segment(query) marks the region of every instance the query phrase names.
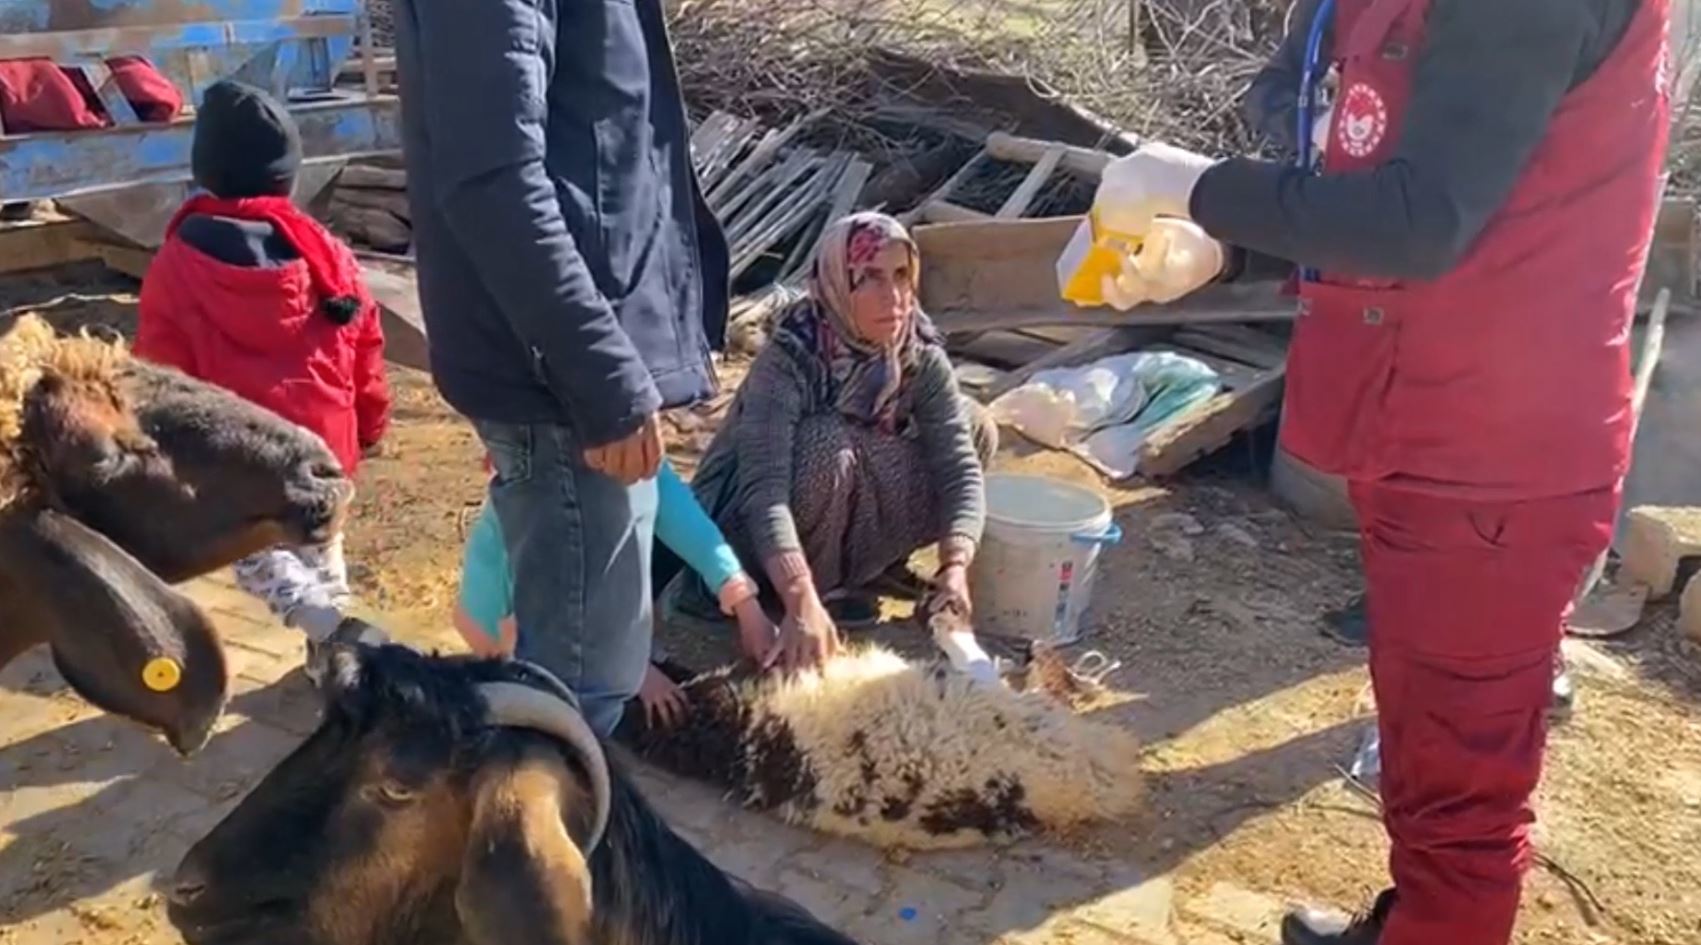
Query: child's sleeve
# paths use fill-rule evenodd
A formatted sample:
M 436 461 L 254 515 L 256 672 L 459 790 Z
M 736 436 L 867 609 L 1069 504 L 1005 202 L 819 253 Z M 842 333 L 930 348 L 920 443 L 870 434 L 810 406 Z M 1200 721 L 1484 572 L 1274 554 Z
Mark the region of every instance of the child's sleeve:
M 365 298 L 366 310 L 358 324 L 355 370 L 356 396 L 356 414 L 359 444 L 364 449 L 375 445 L 382 440 L 388 429 L 392 402 L 384 362 L 384 338 L 381 319 L 377 304 L 369 298 Z
M 670 462 L 664 458 L 658 470 L 658 507 L 655 529 L 655 537 L 681 557 L 703 580 L 712 592 L 718 593 L 727 582 L 745 572 L 737 555 Z
M 504 538 L 494 509 L 487 499 L 469 533 L 463 557 L 459 594 L 459 603 L 463 611 L 495 642 L 501 638 L 501 622 L 512 614 L 512 579 Z
M 192 376 L 199 376 L 192 344 L 175 316 L 182 309 L 176 304 L 175 281 L 167 265 L 162 265 L 157 258 L 145 275 L 139 297 L 137 331 L 133 349 L 135 355 L 151 362 L 176 368 Z

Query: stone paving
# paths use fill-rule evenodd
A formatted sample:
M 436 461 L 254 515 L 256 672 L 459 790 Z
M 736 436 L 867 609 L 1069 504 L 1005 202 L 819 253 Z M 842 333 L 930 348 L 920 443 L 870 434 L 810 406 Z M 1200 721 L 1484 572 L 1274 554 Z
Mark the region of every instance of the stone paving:
M 271 765 L 315 727 L 316 700 L 299 671 L 301 637 L 280 626 L 225 580 L 198 581 L 190 591 L 218 621 L 227 641 L 234 681 L 231 707 L 212 740 L 197 757 L 184 762 L 153 736 L 95 711 L 65 690 L 44 650 L 25 655 L 0 675 L 0 945 L 163 945 L 179 941 L 166 921 L 153 885 L 155 875 L 167 875 L 187 846 L 213 826 Z M 673 825 L 723 868 L 791 896 L 866 945 L 1224 945 L 1236 942 L 1272 942 L 1281 902 L 1224 883 L 1184 900 L 1166 876 L 1146 875 L 1126 864 L 1031 841 L 1008 848 L 888 857 L 864 846 L 807 832 L 729 806 L 708 789 L 641 769 L 640 786 Z

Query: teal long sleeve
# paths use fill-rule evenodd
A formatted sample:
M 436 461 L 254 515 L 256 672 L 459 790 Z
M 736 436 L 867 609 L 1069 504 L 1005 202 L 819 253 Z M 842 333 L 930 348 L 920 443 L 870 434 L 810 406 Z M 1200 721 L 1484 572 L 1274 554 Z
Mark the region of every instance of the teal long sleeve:
M 712 592 L 717 592 L 733 577 L 744 572 L 739 559 L 718 528 L 702 507 L 689 487 L 680 477 L 670 461 L 663 459 L 657 477 L 659 500 L 654 536 L 687 563 Z

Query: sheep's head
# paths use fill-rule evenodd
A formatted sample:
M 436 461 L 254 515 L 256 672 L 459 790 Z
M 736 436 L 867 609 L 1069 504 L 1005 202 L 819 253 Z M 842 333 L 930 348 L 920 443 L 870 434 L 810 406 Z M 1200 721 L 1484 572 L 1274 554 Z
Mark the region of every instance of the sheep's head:
M 75 691 L 95 705 L 161 732 L 181 754 L 190 755 L 205 743 L 227 700 L 228 678 L 223 648 L 208 618 L 193 602 L 167 585 L 112 542 L 73 519 L 49 509 L 13 509 L 0 514 L 0 611 L 7 625 L 9 649 L 47 641 L 58 670 Z
M 353 490 L 337 461 L 318 436 L 222 389 L 131 357 L 122 344 L 85 336 L 59 337 L 45 321 L 30 315 L 15 321 L 0 339 L 0 507 L 33 495 L 66 511 L 108 537 L 170 583 L 203 574 L 271 545 L 321 543 L 337 533 Z
M 270 773 L 219 825 L 188 852 L 173 879 L 168 915 L 190 945 L 290 942 L 299 945 L 373 945 L 386 942 L 581 943 L 589 941 L 591 914 L 589 855 L 601 835 L 610 807 L 609 773 L 600 747 L 555 681 L 521 663 L 426 657 L 398 646 L 375 649 L 338 647 L 328 661 L 325 716 L 319 729 Z
M 179 581 L 217 569 L 247 555 L 277 544 L 315 544 L 327 541 L 340 530 L 353 488 L 333 454 L 317 435 L 219 387 L 190 378 L 174 370 L 130 358 L 119 376 L 125 396 L 133 403 L 140 430 L 156 445 L 164 463 L 114 468 L 77 462 L 74 455 L 47 471 L 58 503 L 132 552 L 168 580 Z

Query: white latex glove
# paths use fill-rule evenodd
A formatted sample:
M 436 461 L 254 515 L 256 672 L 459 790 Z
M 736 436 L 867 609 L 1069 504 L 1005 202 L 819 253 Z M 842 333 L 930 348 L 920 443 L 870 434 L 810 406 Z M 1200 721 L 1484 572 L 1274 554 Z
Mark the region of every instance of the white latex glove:
M 964 631 L 955 631 L 936 636 L 935 642 L 946 655 L 955 670 L 981 683 L 995 684 L 999 681 L 996 666 L 990 657 L 979 644 L 972 632 Z
M 1156 216 L 1189 218 L 1192 192 L 1203 173 L 1217 162 L 1213 159 L 1165 144 L 1146 144 L 1132 154 L 1115 159 L 1105 167 L 1095 197 L 1093 209 L 1101 224 L 1110 230 L 1131 234 L 1144 234 Z
M 1173 301 L 1202 287 L 1221 273 L 1226 261 L 1226 252 L 1223 245 L 1190 220 L 1163 217 L 1154 220 L 1138 253 L 1123 258 L 1121 274 L 1104 278 L 1102 293 L 1107 304 L 1123 312 L 1146 302 L 1166 303 Z

